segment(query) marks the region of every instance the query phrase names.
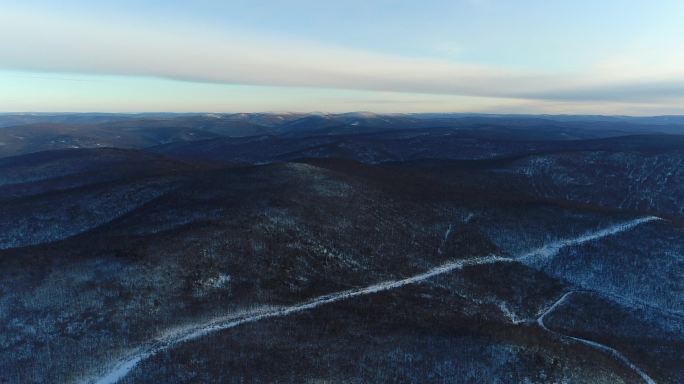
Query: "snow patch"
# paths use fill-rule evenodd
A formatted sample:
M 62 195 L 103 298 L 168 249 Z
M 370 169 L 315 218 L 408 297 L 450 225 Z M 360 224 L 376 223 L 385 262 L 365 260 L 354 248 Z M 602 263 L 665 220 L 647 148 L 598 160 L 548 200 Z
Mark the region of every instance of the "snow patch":
M 498 306 L 504 316 L 509 319 L 512 323 L 516 325 L 521 324 L 525 322 L 525 320 L 520 318 L 509 308 L 507 303 L 502 301 L 498 303 Z
M 205 285 L 212 288 L 216 288 L 216 289 L 225 287 L 229 282 L 230 282 L 231 278 L 228 274 L 220 273 L 216 276 L 208 279 L 205 283 Z

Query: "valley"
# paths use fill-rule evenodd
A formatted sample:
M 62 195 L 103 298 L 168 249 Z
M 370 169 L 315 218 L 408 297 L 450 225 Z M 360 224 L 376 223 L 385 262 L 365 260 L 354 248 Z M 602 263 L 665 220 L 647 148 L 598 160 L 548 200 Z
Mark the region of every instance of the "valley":
M 684 381 L 684 174 L 684 121 L 637 118 L 605 118 L 582 116 L 388 115 L 358 114 L 258 114 L 11 116 L 0 116 L 0 181 L 0 383 L 295 383 L 308 382 L 551 383 L 678 383 Z

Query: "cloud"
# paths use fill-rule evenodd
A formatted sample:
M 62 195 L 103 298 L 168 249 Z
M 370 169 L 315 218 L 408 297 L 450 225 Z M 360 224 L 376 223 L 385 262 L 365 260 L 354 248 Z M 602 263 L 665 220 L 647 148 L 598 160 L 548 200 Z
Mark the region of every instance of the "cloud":
M 281 86 L 312 87 L 485 97 L 526 100 L 643 102 L 684 97 L 684 73 L 668 71 L 666 76 L 660 76 L 657 67 L 641 68 L 623 74 L 612 65 L 603 65 L 584 73 L 542 73 L 468 64 L 445 60 L 411 58 L 344 49 L 307 42 L 255 36 L 242 31 L 206 30 L 195 26 L 173 25 L 149 25 L 88 19 L 82 16 L 49 15 L 11 8 L 3 10 L 0 18 L 0 68 L 52 72 L 149 76 L 196 82 Z
M 666 102 L 675 99 L 680 99 L 684 98 L 684 79 L 679 78 L 668 80 L 642 81 L 637 81 L 621 84 L 606 84 L 595 86 L 587 86 L 578 88 L 562 89 L 527 94 L 526 98 L 532 99 L 566 101 L 607 101 L 640 102 L 646 101 L 653 102 Z

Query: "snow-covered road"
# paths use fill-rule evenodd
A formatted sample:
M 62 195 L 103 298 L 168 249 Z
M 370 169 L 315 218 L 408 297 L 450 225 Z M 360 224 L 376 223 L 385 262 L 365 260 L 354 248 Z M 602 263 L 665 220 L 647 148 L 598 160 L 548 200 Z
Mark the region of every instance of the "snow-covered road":
M 653 216 L 648 216 L 617 224 L 598 230 L 585 233 L 575 238 L 557 240 L 547 244 L 537 249 L 531 251 L 515 259 L 526 265 L 534 265 L 541 261 L 545 261 L 557 255 L 561 249 L 572 246 L 580 245 L 595 240 L 618 234 L 632 229 L 642 224 L 655 221 L 662 220 L 661 218 Z
M 87 378 L 81 382 L 89 384 L 114 384 L 126 376 L 142 361 L 182 343 L 216 332 L 271 318 L 282 317 L 299 313 L 332 303 L 346 300 L 356 297 L 387 291 L 409 285 L 421 283 L 431 278 L 470 266 L 507 262 L 517 262 L 521 259 L 495 256 L 487 256 L 476 258 L 449 262 L 420 274 L 402 279 L 382 282 L 362 288 L 352 289 L 321 296 L 302 303 L 280 308 L 256 310 L 240 316 L 223 317 L 199 324 L 192 325 L 179 330 L 170 332 L 165 336 L 155 339 L 126 356 L 113 363 L 108 370 L 101 375 Z M 598 231 L 585 234 L 579 237 L 557 241 L 540 249 L 546 250 L 550 248 L 553 252 L 543 251 L 544 255 L 551 257 L 561 249 L 565 247 L 578 245 L 594 240 L 629 230 L 641 224 L 659 219 L 654 217 L 646 217 L 615 225 Z M 608 347 L 600 345 L 594 347 L 610 353 L 618 359 L 631 366 L 632 364 L 616 351 Z M 567 294 L 541 315 L 538 322 L 542 327 L 550 332 L 543 324 L 543 317 L 554 310 L 567 296 Z M 444 244 L 453 231 L 450 225 L 443 241 Z M 523 256 L 534 255 L 542 251 L 536 250 Z M 589 345 L 594 342 L 582 341 Z M 634 367 L 636 372 L 642 372 Z
M 403 279 L 383 282 L 362 288 L 348 290 L 321 296 L 306 302 L 290 306 L 268 310 L 256 311 L 241 317 L 233 318 L 224 318 L 194 327 L 187 328 L 154 341 L 130 355 L 121 359 L 104 375 L 95 379 L 85 380 L 86 383 L 105 384 L 114 384 L 124 377 L 142 361 L 162 351 L 184 342 L 198 338 L 211 333 L 270 318 L 286 316 L 313 309 L 323 305 L 350 299 L 356 297 L 390 290 L 413 284 L 417 284 L 436 276 L 469 266 L 502 262 L 513 262 L 513 259 L 494 256 L 485 257 L 462 260 L 447 263 L 423 273 Z
M 645 383 L 652 384 L 656 384 L 654 380 L 622 354 L 613 348 L 600 343 L 589 340 L 563 334 L 559 332 L 549 329 L 544 322 L 545 317 L 553 312 L 566 301 L 568 297 L 582 291 L 568 291 L 540 314 L 536 321 L 539 326 L 546 331 L 562 338 L 570 340 L 586 345 L 590 347 L 610 354 L 612 357 L 621 362 L 642 378 Z

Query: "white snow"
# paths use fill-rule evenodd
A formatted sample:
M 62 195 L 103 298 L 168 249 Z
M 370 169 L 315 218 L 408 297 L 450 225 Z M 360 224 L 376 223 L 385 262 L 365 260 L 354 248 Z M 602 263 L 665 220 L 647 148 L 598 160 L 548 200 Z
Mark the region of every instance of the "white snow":
M 550 306 L 546 309 L 542 311 L 537 319 L 537 324 L 543 329 L 547 331 L 553 332 L 545 326 L 544 322 L 544 318 L 549 314 L 555 311 L 558 307 L 564 303 L 571 294 L 576 293 L 573 291 L 569 291 L 563 295 L 556 301 Z
M 104 376 L 84 381 L 85 383 L 104 384 L 114 384 L 124 377 L 137 366 L 139 362 L 181 343 L 199 338 L 211 333 L 236 327 L 241 325 L 271 318 L 287 316 L 316 308 L 320 306 L 357 297 L 394 289 L 413 284 L 417 284 L 434 277 L 459 269 L 470 266 L 500 262 L 512 262 L 512 259 L 493 256 L 484 257 L 450 262 L 420 274 L 404 279 L 382 282 L 363 288 L 348 290 L 318 297 L 309 301 L 291 306 L 262 311 L 256 311 L 244 316 L 236 318 L 221 318 L 212 322 L 194 327 L 190 327 L 156 340 L 141 348 L 132 354 L 119 360 Z
M 226 286 L 230 281 L 231 279 L 230 275 L 222 273 L 220 273 L 216 276 L 208 279 L 205 283 L 206 286 L 213 288 L 222 288 Z
M 468 215 L 463 219 L 463 223 L 467 224 L 470 223 L 471 220 L 475 218 L 475 214 L 471 212 L 472 213 L 468 213 Z
M 576 291 L 569 291 L 563 295 L 549 307 L 541 313 L 537 320 L 537 324 L 543 329 L 548 332 L 556 335 L 560 337 L 584 344 L 591 347 L 608 353 L 627 366 L 638 375 L 648 384 L 656 384 L 653 379 L 619 352 L 613 348 L 593 341 L 567 335 L 552 330 L 547 327 L 544 322 L 544 318 L 555 310 L 566 301 L 569 296 L 578 292 Z
M 453 227 L 450 223 L 443 237 L 443 239 L 438 249 L 437 253 L 441 256 L 444 252 L 444 248 L 452 232 Z
M 547 244 L 540 248 L 534 250 L 516 259 L 525 264 L 536 264 L 540 261 L 545 261 L 557 255 L 561 249 L 571 246 L 581 245 L 588 242 L 630 230 L 642 224 L 663 219 L 653 216 L 648 216 L 621 223 L 599 230 L 587 233 L 575 238 L 558 240 L 551 243 Z
M 644 217 L 597 231 L 588 233 L 576 238 L 557 241 L 516 259 L 491 255 L 482 257 L 449 262 L 420 274 L 402 279 L 382 282 L 362 288 L 352 289 L 321 296 L 299 304 L 272 309 L 263 309 L 250 312 L 241 316 L 217 318 L 206 323 L 196 324 L 171 332 L 164 336 L 151 341 L 131 354 L 120 359 L 102 376 L 84 380 L 83 383 L 94 384 L 115 384 L 129 373 L 142 361 L 163 351 L 185 342 L 199 338 L 212 333 L 271 318 L 282 317 L 299 313 L 332 303 L 399 288 L 404 286 L 421 283 L 434 277 L 471 266 L 507 262 L 517 262 L 531 255 L 553 256 L 564 247 L 577 245 L 631 229 L 641 224 L 660 219 L 655 217 Z M 562 336 L 607 352 L 630 367 L 648 383 L 654 383 L 652 379 L 618 352 L 611 348 L 591 341 L 558 334 Z M 552 333 L 544 324 L 544 317 L 555 310 L 573 292 L 568 292 L 539 316 L 536 322 L 545 330 Z M 520 321 L 504 304 L 501 309 L 514 323 Z M 443 242 L 444 244 L 451 233 L 451 226 L 448 226 Z
M 515 313 L 511 310 L 506 302 L 502 301 L 498 303 L 498 306 L 501 311 L 511 322 L 511 323 L 516 325 L 521 324 L 527 322 L 519 317 L 518 317 L 516 313 Z

